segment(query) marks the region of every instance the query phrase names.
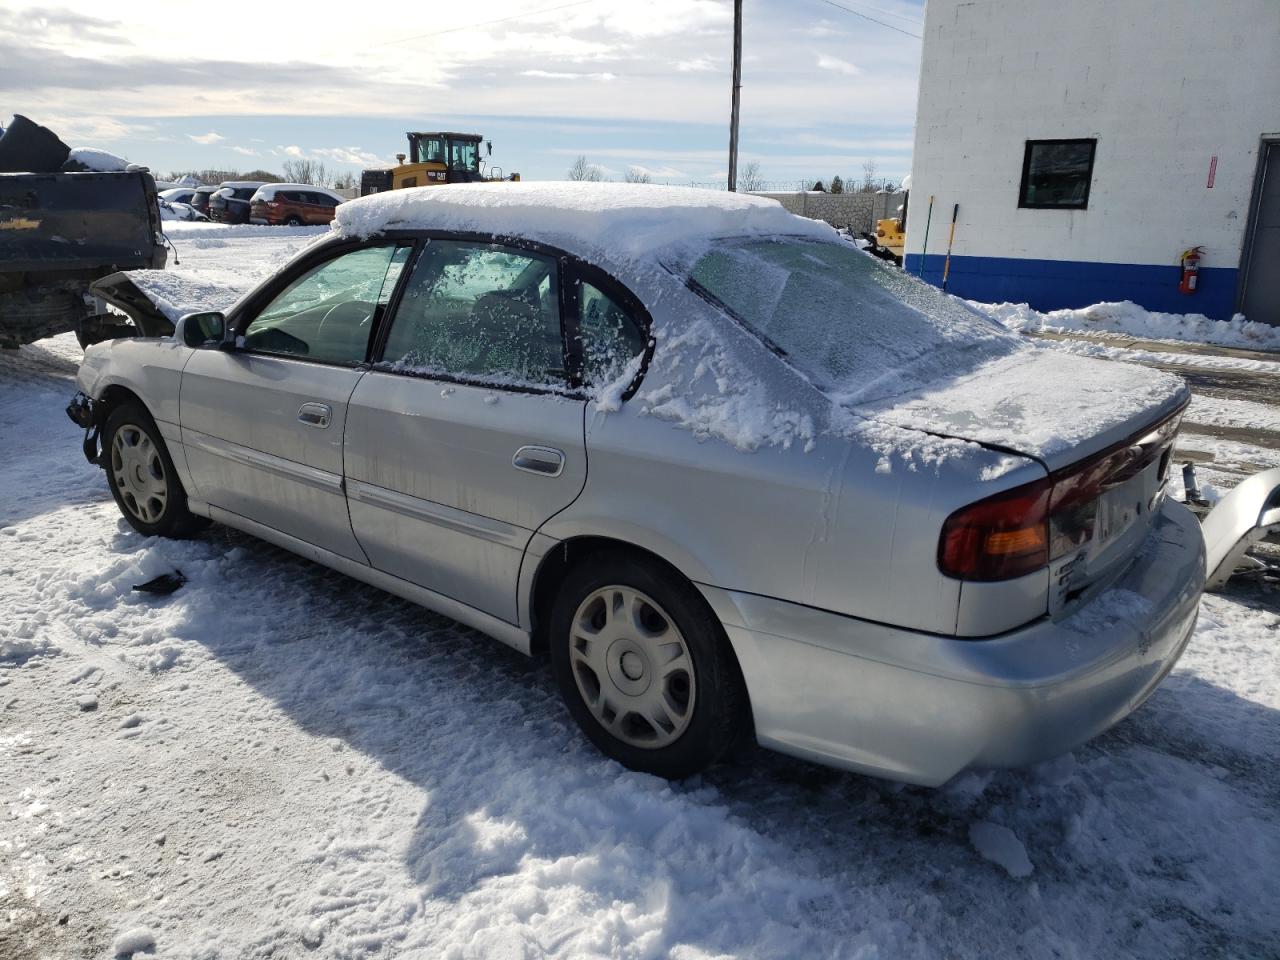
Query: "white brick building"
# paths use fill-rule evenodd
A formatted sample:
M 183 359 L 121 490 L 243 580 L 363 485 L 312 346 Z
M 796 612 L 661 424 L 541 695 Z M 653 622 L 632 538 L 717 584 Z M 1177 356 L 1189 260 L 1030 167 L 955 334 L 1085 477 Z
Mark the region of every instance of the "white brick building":
M 1127 298 L 1151 309 L 1202 313 L 1221 318 L 1246 309 L 1252 319 L 1280 324 L 1280 0 L 927 0 L 905 268 L 919 274 L 930 194 L 935 198 L 924 267 L 924 278 L 940 283 L 953 204 L 959 210 L 948 290 L 972 299 L 1026 301 L 1043 310 Z M 1178 254 L 1194 245 L 1204 247 L 1198 292 L 1180 296 Z

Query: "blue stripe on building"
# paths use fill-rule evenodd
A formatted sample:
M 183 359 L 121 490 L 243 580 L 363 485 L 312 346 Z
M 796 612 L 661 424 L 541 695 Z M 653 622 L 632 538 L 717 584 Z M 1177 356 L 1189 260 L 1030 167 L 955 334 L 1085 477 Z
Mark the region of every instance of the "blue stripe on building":
M 1180 270 L 1177 266 L 962 256 L 952 256 L 947 291 L 964 298 L 984 302 L 1023 302 L 1040 311 L 1088 306 L 1099 302 L 1129 300 L 1149 310 L 1173 313 L 1200 313 L 1214 319 L 1227 320 L 1235 313 L 1238 268 L 1200 268 L 1197 291 L 1189 296 L 1178 293 Z M 928 254 L 925 259 L 923 279 L 940 286 L 946 255 Z M 906 271 L 919 277 L 921 255 L 908 253 L 905 262 Z

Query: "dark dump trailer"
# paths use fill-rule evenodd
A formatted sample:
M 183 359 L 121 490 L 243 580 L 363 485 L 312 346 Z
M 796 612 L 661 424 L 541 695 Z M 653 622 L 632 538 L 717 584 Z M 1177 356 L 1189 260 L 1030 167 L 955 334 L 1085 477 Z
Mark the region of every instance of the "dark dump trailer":
M 164 267 L 166 260 L 155 182 L 144 169 L 121 172 L 62 172 L 77 165 L 69 159 L 69 149 L 51 132 L 18 116 L 0 139 L 0 346 L 13 347 L 55 334 L 75 330 L 82 345 L 122 333 L 126 318 L 107 312 L 106 303 L 88 290 L 93 281 L 122 270 Z

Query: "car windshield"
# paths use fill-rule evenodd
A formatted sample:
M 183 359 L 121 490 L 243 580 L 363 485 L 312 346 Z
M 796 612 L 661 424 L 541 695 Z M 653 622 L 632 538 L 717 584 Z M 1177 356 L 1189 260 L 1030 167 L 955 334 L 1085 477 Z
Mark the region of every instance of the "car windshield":
M 969 309 L 962 302 L 846 244 L 780 237 L 718 241 L 684 272 L 695 289 L 719 305 L 824 391 L 854 401 L 874 400 L 963 373 L 981 361 L 1009 351 L 1019 340 L 993 321 Z

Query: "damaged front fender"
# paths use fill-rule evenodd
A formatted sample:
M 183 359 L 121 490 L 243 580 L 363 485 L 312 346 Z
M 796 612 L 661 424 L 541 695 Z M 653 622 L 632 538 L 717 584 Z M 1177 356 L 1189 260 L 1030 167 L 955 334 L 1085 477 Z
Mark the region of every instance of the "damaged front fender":
M 1218 590 L 1242 568 L 1247 569 L 1257 566 L 1245 555 L 1254 544 L 1272 534 L 1280 532 L 1280 467 L 1251 475 L 1225 495 L 1203 519 L 1202 529 L 1207 551 L 1206 568 L 1209 572 L 1205 590 Z
M 135 283 L 128 272 L 124 271 L 111 274 L 96 281 L 90 287 L 90 293 L 125 313 L 137 327 L 137 333 L 125 334 L 147 337 L 171 336 L 174 331 L 174 324 L 159 308 Z M 110 327 L 100 331 L 84 331 L 89 338 L 103 331 L 108 335 L 89 340 L 91 343 L 121 335 L 118 327 Z
M 101 454 L 98 441 L 101 427 L 101 406 L 82 392 L 78 392 L 66 409 L 67 416 L 76 424 L 85 430 L 82 448 L 87 461 L 95 465 L 101 465 Z

